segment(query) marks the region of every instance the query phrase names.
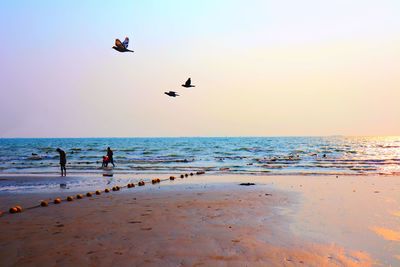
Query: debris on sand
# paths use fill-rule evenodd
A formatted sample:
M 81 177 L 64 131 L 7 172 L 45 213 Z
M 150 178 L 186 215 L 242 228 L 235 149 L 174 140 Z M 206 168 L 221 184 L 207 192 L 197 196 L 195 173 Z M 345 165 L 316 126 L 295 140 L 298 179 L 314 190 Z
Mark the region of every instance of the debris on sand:
M 242 183 L 238 185 L 244 186 L 248 186 L 255 185 L 255 183 Z

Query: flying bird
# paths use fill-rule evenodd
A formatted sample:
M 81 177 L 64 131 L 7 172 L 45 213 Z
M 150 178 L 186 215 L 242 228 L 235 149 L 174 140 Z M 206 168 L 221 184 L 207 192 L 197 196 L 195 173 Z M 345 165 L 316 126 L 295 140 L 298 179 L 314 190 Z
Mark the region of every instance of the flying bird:
M 168 91 L 170 92 L 164 92 L 165 94 L 171 97 L 174 97 L 179 96 L 176 92 L 172 91 Z
M 189 79 L 185 82 L 185 84 L 180 85 L 183 87 L 189 88 L 192 87 L 195 87 L 195 85 L 191 85 L 191 78 L 187 78 Z
M 129 38 L 127 37 L 124 38 L 126 39 L 122 42 L 118 39 L 115 40 L 115 44 L 112 48 L 120 52 L 135 52 L 126 48 L 128 48 L 129 40 Z

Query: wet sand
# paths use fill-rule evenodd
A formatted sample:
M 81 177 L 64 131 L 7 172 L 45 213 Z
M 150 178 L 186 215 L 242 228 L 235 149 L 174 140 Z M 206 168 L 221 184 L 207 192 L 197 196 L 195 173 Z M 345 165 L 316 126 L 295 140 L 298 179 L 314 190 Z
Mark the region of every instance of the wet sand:
M 6 214 L 0 217 L 0 266 L 7 266 L 83 266 L 289 266 L 362 266 L 399 264 L 398 212 L 400 211 L 399 182 L 395 177 L 298 177 L 247 177 L 241 176 L 219 177 L 201 176 L 137 188 L 127 189 L 112 193 L 30 210 L 14 215 Z M 0 196 L 1 209 L 13 202 L 25 205 L 46 198 L 53 198 L 61 194 L 48 193 L 44 194 L 4 194 Z M 256 182 L 255 186 L 238 186 L 239 182 Z M 378 245 L 382 251 L 375 251 Z

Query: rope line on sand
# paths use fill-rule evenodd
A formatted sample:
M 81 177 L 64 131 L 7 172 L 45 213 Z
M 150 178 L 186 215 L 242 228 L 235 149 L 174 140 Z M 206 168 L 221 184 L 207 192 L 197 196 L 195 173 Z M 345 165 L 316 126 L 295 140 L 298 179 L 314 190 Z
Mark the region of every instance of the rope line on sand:
M 94 195 L 101 195 L 103 192 L 107 194 L 113 192 L 119 191 L 123 188 L 133 188 L 137 186 L 144 186 L 145 182 L 141 179 L 137 184 L 133 183 L 128 183 L 127 185 L 121 186 L 115 185 L 111 189 L 107 188 L 103 190 L 90 191 L 85 194 L 78 194 L 74 197 L 75 196 L 68 196 L 64 199 L 57 197 L 53 199 L 49 198 L 44 200 L 41 200 L 39 204 L 25 208 L 24 209 L 19 205 L 14 206 L 9 209 L 8 213 L 5 211 L 0 211 L 0 217 L 7 214 L 14 214 L 23 212 L 25 210 L 30 210 L 42 207 L 47 207 L 50 205 L 56 205 L 60 204 L 65 201 L 70 202 L 74 201 L 74 199 L 80 199 L 92 197 Z M 168 178 L 163 179 L 155 178 L 150 181 L 154 185 L 162 182 L 169 181 L 173 181 L 176 179 L 175 176 L 171 176 Z M 194 174 L 193 172 L 189 173 L 179 175 L 180 178 L 184 178 L 189 176 L 193 176 Z M 205 174 L 205 171 L 197 171 L 195 174 L 200 175 Z

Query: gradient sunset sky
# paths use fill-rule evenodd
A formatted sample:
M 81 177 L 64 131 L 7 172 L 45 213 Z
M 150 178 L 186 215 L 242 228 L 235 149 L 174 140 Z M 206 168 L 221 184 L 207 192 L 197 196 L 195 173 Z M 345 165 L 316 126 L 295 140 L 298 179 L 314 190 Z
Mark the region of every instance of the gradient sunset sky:
M 294 135 L 400 135 L 400 0 L 276 1 L 235 1 L 231 0 L 163 1 L 15 1 L 0 2 L 0 137 L 61 137 L 178 136 L 269 136 Z M 122 38 L 130 36 L 130 47 L 135 53 L 119 53 L 111 48 L 115 38 Z M 189 76 L 196 88 L 186 89 L 180 86 Z M 175 90 L 182 95 L 176 98 L 165 96 L 163 91 Z

